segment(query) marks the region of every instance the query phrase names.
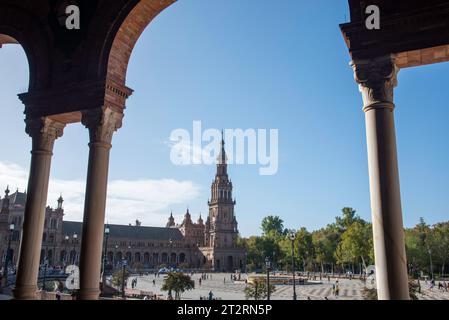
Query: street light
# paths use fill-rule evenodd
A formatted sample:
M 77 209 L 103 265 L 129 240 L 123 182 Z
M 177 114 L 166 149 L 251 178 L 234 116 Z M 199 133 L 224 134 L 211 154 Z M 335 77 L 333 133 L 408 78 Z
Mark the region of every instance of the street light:
M 8 285 L 8 267 L 9 259 L 12 259 L 11 254 L 11 245 L 12 237 L 15 227 L 15 225 L 10 223 L 9 230 L 10 235 L 9 233 L 8 245 L 6 254 L 5 259 L 4 269 L 3 272 L 3 276 L 5 280 L 5 287 L 9 286 Z M 1 283 L 0 285 L 1 287 Z
M 267 300 L 270 300 L 270 280 L 269 278 L 270 274 L 271 263 L 269 258 L 267 257 L 266 256 L 265 262 L 266 266 L 267 278 Z
M 69 250 L 67 246 L 69 242 L 69 237 L 68 235 L 64 235 L 66 236 L 64 237 L 66 246 L 65 249 L 64 262 L 63 260 L 64 265 L 64 269 L 65 269 L 67 261 L 67 251 Z
M 292 265 L 293 283 L 293 300 L 297 300 L 296 290 L 295 271 L 295 267 L 294 248 L 294 244 L 296 237 L 295 233 L 294 232 L 290 232 L 288 236 L 291 242 L 291 247 L 292 261 Z
M 122 262 L 122 298 L 124 299 L 126 298 L 125 291 L 125 269 L 127 264 L 127 260 L 125 259 L 123 259 Z
M 172 250 L 173 244 L 173 240 L 170 238 L 169 240 L 170 248 L 168 260 L 168 264 L 170 269 L 171 269 L 171 260 Z
M 117 258 L 117 251 L 119 247 L 116 243 L 115 247 L 114 258 L 113 260 L 114 270 L 117 266 L 117 260 L 116 262 Z
M 47 255 L 44 259 L 44 275 L 43 280 L 42 291 L 46 292 L 46 281 L 47 271 L 48 263 L 48 259 Z
M 73 236 L 73 250 L 74 254 L 73 259 L 73 265 L 75 265 L 76 261 L 76 254 L 77 256 L 76 249 L 76 242 L 78 237 L 77 233 L 74 233 Z
M 106 277 L 105 270 L 107 258 L 108 239 L 110 231 L 110 229 L 108 225 L 107 225 L 104 232 L 105 236 L 104 254 L 103 256 L 102 281 L 103 290 L 104 290 L 106 282 Z

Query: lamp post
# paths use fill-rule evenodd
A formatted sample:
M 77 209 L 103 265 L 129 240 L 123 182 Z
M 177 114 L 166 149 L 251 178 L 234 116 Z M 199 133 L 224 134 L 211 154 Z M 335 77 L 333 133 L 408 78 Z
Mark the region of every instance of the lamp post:
M 271 263 L 269 258 L 267 256 L 265 260 L 266 265 L 267 279 L 267 300 L 270 300 L 270 273 Z
M 124 259 L 122 261 L 122 292 L 122 298 L 124 299 L 126 298 L 125 291 L 125 273 L 126 269 L 127 261 L 128 260 Z
M 56 247 L 56 234 L 55 237 L 53 239 L 53 250 L 51 266 L 55 267 L 57 262 Z
M 5 257 L 5 261 L 3 273 L 3 277 L 5 282 L 5 287 L 9 286 L 8 285 L 8 267 L 9 259 L 12 258 L 11 255 L 11 245 L 12 237 L 15 227 L 15 225 L 14 224 L 10 224 L 9 229 L 9 234 L 8 245 Z M 1 288 L 1 284 L 0 282 L 0 286 Z
M 294 248 L 294 244 L 296 237 L 295 233 L 294 232 L 290 232 L 289 236 L 288 236 L 291 242 L 291 246 L 292 262 L 292 266 L 293 284 L 293 300 L 297 300 L 296 288 L 295 271 L 295 267 Z
M 248 254 L 249 253 L 245 252 L 245 274 L 249 273 L 248 272 L 247 266 L 248 258 Z
M 48 257 L 46 256 L 44 260 L 44 275 L 43 280 L 42 291 L 46 291 L 46 279 L 47 273 L 48 261 Z
M 76 242 L 78 237 L 77 233 L 74 233 L 73 236 L 73 250 L 74 254 L 72 264 L 75 265 L 76 263 L 76 255 L 77 257 L 76 248 Z
M 169 242 L 170 248 L 168 260 L 168 264 L 170 269 L 171 269 L 171 257 L 172 251 L 173 241 L 170 237 Z
M 119 246 L 117 244 L 115 245 L 114 260 L 113 258 L 114 270 L 117 266 L 117 260 L 116 262 L 117 258 L 117 253 Z
M 108 239 L 110 231 L 110 229 L 108 225 L 107 225 L 104 232 L 105 236 L 105 241 L 103 258 L 102 273 L 102 283 L 103 291 L 106 283 L 106 274 L 105 274 L 107 258 Z
M 63 260 L 64 265 L 64 269 L 65 269 L 67 262 L 67 256 L 68 252 L 69 248 L 68 250 L 69 237 L 68 235 L 64 235 L 66 236 L 64 237 L 66 246 L 65 249 L 64 262 Z

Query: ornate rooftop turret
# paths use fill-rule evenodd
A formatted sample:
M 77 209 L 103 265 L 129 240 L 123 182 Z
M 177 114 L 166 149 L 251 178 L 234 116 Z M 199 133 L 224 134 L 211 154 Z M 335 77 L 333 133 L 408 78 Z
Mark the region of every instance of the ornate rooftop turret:
M 187 209 L 187 211 L 184 217 L 183 223 L 182 224 L 183 226 L 187 225 L 191 225 L 193 223 L 191 219 L 191 216 L 189 212 L 189 209 Z
M 174 216 L 173 218 L 173 214 L 171 211 L 171 213 L 166 226 L 167 228 L 174 227 L 176 226 Z
M 57 209 L 62 210 L 62 207 L 64 200 L 62 196 L 62 194 L 61 194 L 57 201 L 58 202 L 58 206 Z
M 201 213 L 200 214 L 199 218 L 197 222 L 199 225 L 203 225 L 204 223 L 204 221 L 203 221 Z

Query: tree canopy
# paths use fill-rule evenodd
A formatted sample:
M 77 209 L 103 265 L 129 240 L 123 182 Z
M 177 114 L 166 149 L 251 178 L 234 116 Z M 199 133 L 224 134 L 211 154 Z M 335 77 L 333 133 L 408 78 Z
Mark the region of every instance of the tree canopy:
M 374 253 L 372 233 L 372 225 L 360 217 L 352 207 L 346 207 L 341 210 L 341 215 L 336 217 L 334 222 L 321 229 L 314 231 L 310 231 L 303 227 L 285 229 L 283 220 L 278 216 L 268 216 L 262 220 L 261 227 L 262 235 L 239 239 L 239 243 L 248 249 L 247 266 L 249 271 L 263 269 L 267 257 L 273 261 L 274 268 L 281 270 L 291 270 L 292 264 L 292 242 L 287 236 L 289 232 L 295 233 L 296 237 L 293 244 L 293 252 L 296 271 L 345 272 L 349 270 L 357 272 L 363 271 L 367 266 L 374 264 Z M 410 274 L 415 274 L 419 271 L 431 275 L 430 264 L 430 257 L 432 257 L 432 267 L 434 271 L 443 274 L 447 271 L 446 265 L 449 260 L 449 222 L 438 223 L 432 226 L 426 224 L 422 218 L 415 227 L 404 230 L 406 244 L 406 248 Z

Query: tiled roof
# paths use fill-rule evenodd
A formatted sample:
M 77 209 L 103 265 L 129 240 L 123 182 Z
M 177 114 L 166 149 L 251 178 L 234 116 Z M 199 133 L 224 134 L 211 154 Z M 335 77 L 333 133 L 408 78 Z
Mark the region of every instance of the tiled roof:
M 149 240 L 168 241 L 171 239 L 174 241 L 183 241 L 183 236 L 179 229 L 175 228 L 148 227 L 140 226 L 113 225 L 109 225 L 110 233 L 110 237 L 119 238 L 124 238 L 138 240 Z M 82 223 L 80 222 L 63 221 L 63 234 L 66 235 L 71 236 L 75 233 L 80 236 L 82 232 Z

